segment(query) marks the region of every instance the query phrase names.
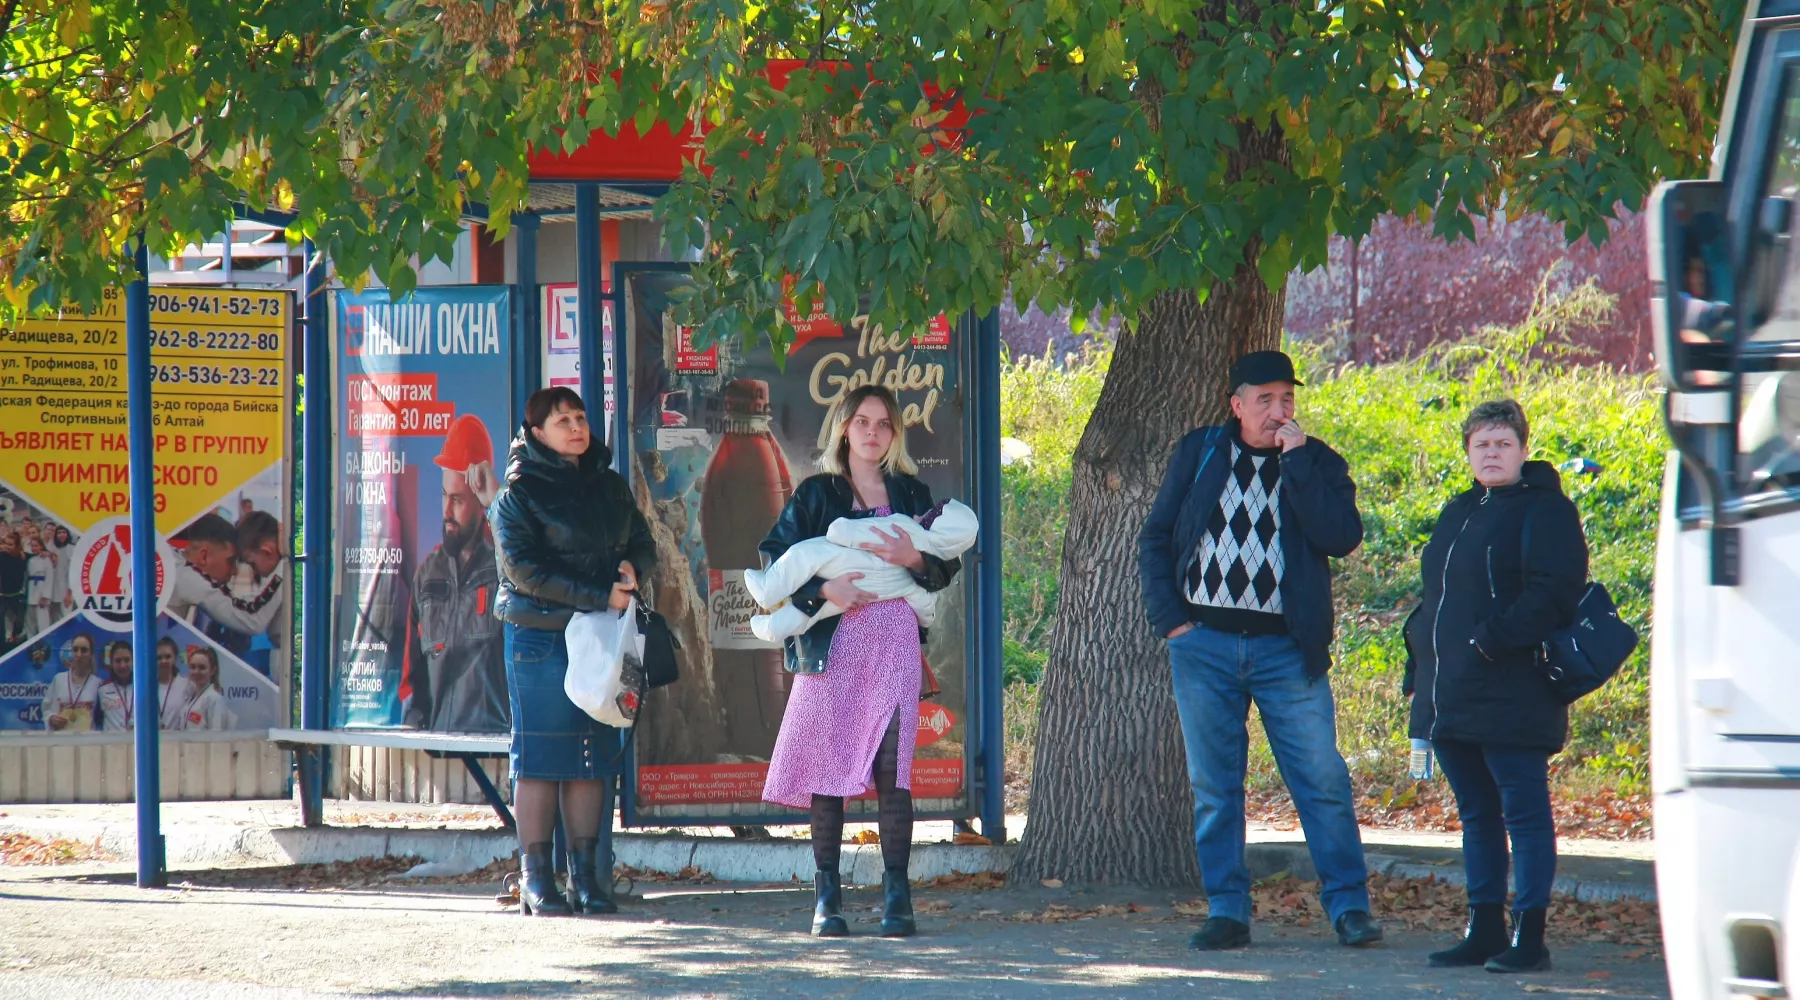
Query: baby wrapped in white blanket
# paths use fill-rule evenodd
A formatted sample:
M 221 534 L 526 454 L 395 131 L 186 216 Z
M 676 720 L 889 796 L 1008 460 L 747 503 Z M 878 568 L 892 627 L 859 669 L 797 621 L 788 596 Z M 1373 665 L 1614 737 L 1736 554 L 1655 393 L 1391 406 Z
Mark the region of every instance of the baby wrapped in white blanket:
M 919 552 L 945 560 L 957 557 L 975 542 L 979 521 L 972 510 L 956 500 L 946 500 L 918 520 L 902 514 L 864 518 L 838 518 L 831 523 L 825 536 L 795 543 L 767 569 L 745 571 L 744 586 L 762 607 L 776 609 L 770 614 L 751 617 L 752 633 L 764 641 L 778 641 L 804 632 L 819 620 L 842 613 L 842 608 L 828 601 L 811 617 L 785 599 L 816 576 L 832 579 L 848 573 L 862 573 L 855 586 L 883 600 L 905 598 L 915 611 L 922 626 L 928 627 L 935 622 L 936 595 L 921 588 L 908 570 L 889 563 L 859 546 L 882 542 L 876 528 L 891 538 L 896 529 L 908 535 Z

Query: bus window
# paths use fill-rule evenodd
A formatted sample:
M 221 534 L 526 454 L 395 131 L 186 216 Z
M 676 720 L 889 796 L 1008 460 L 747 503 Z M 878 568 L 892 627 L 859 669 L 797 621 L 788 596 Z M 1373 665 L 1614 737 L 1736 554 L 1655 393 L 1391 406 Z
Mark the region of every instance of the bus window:
M 1800 192 L 1800 70 L 1790 68 L 1784 75 L 1778 127 L 1771 146 L 1751 241 L 1748 292 L 1753 342 L 1800 343 L 1800 256 L 1790 253 L 1794 200 Z

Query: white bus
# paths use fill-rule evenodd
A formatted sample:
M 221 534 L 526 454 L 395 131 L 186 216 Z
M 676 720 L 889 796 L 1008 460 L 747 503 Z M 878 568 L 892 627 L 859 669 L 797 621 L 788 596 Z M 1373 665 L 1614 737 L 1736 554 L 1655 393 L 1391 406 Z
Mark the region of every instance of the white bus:
M 1800 253 L 1793 248 L 1800 193 L 1800 0 L 1751 0 L 1741 33 L 1709 180 L 1664 183 L 1652 197 L 1648 221 L 1652 307 L 1668 428 L 1676 448 L 1666 473 L 1659 530 L 1652 649 L 1652 757 L 1658 885 L 1668 971 L 1674 1000 L 1800 997 Z

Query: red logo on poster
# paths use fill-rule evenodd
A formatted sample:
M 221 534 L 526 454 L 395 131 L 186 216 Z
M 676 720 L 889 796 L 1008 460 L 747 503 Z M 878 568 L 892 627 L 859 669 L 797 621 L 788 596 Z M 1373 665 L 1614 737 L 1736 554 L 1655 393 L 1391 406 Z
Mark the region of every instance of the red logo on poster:
M 926 330 L 914 336 L 911 344 L 916 348 L 949 348 L 951 344 L 951 325 L 947 316 L 940 314 L 931 321 Z
M 71 556 L 73 573 L 70 583 L 78 608 L 100 624 L 112 627 L 128 627 L 132 620 L 133 601 L 132 568 L 133 534 L 129 516 L 101 521 L 83 535 Z M 173 552 L 160 540 L 155 543 L 156 590 L 158 597 L 157 611 L 162 611 L 173 590 Z
M 919 706 L 918 729 L 916 739 L 916 747 L 924 747 L 936 742 L 948 733 L 955 726 L 955 717 L 942 706 L 922 701 Z
M 703 352 L 694 349 L 692 328 L 680 325 L 676 330 L 674 373 L 680 375 L 717 374 L 719 369 L 719 349 L 716 343 Z

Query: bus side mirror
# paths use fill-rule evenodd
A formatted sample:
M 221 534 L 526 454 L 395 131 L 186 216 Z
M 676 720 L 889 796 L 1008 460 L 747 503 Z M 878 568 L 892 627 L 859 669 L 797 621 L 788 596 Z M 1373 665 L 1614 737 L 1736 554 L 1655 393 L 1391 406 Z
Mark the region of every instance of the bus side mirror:
M 1736 327 L 1736 312 L 1732 298 L 1735 285 L 1725 222 L 1725 187 L 1720 181 L 1692 180 L 1660 183 L 1651 195 L 1647 225 L 1651 310 L 1657 364 L 1664 383 L 1671 391 L 1690 392 L 1724 388 L 1730 381 L 1732 340 Z M 1787 214 L 1792 208 L 1784 199 L 1782 206 L 1764 206 L 1764 215 Z M 1783 223 L 1784 233 L 1786 218 L 1764 220 Z

